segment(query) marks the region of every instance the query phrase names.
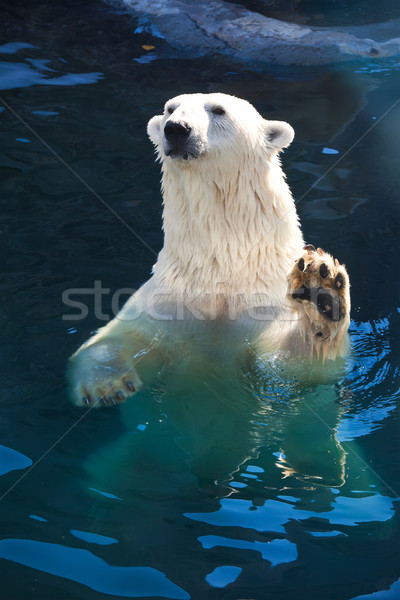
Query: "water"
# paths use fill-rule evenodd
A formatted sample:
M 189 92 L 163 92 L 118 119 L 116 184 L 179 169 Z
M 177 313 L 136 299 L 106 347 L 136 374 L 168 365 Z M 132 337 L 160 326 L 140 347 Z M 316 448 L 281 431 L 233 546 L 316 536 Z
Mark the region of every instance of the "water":
M 393 60 L 314 70 L 272 68 L 261 73 L 217 57 L 198 59 L 172 58 L 163 40 L 153 37 L 128 16 L 96 3 L 59 2 L 54 5 L 4 4 L 0 43 L 0 97 L 13 109 L 0 109 L 1 269 L 1 443 L 0 447 L 1 509 L 0 566 L 3 598 L 38 600 L 95 599 L 124 597 L 246 599 L 348 599 L 363 596 L 385 600 L 399 597 L 399 331 L 399 104 L 380 120 L 399 98 L 399 63 Z M 284 155 L 284 167 L 297 200 L 307 242 L 321 245 L 345 262 L 351 275 L 353 356 L 323 385 L 317 386 L 310 380 L 299 384 L 280 370 L 283 365 L 262 363 L 233 375 L 217 360 L 207 375 L 200 367 L 191 380 L 166 373 L 162 382 L 117 409 L 93 411 L 86 417 L 68 402 L 64 372 L 67 359 L 98 325 L 91 290 L 96 280 L 111 291 L 103 296 L 102 312 L 110 315 L 112 294 L 121 288 L 135 288 L 148 278 L 155 255 L 100 201 L 99 196 L 157 252 L 162 245 L 159 173 L 144 127 L 168 98 L 178 93 L 217 90 L 248 98 L 264 115 L 290 121 L 296 129 L 296 141 Z M 79 322 L 64 320 L 63 290 L 87 287 L 88 316 Z M 72 174 L 62 161 L 71 167 L 85 183 Z
M 267 0 L 234 0 L 235 3 L 243 5 L 250 10 L 258 12 L 268 17 L 277 18 L 314 26 L 323 26 L 333 27 L 367 25 L 389 21 L 399 17 L 399 5 L 392 0 L 382 0 L 379 4 L 372 0 L 343 0 L 339 2 L 335 0 L 275 0 L 271 2 Z

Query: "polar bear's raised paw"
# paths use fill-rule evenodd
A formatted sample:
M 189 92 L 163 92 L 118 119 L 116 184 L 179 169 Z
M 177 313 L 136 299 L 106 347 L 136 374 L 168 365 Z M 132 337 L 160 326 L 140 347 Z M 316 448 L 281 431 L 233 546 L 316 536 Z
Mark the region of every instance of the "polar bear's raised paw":
M 311 340 L 316 353 L 324 359 L 328 356 L 334 357 L 344 340 L 350 321 L 350 284 L 348 275 L 344 265 L 320 248 L 316 249 L 312 244 L 305 246 L 303 255 L 297 259 L 288 279 L 288 292 L 287 297 L 290 304 L 299 314 L 302 324 L 303 334 Z

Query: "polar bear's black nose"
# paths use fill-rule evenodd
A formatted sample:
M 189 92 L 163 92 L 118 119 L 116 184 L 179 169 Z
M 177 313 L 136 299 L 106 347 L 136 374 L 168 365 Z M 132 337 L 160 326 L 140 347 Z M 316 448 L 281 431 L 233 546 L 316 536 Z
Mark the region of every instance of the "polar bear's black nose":
M 164 133 L 167 140 L 171 142 L 177 142 L 182 141 L 188 138 L 191 131 L 191 127 L 186 124 L 168 121 L 164 128 Z

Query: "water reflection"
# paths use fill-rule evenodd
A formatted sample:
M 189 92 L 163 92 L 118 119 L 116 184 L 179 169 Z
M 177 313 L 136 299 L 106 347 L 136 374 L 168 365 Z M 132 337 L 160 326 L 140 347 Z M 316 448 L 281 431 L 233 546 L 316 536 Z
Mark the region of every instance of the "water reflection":
M 140 422 L 140 403 L 137 397 L 122 407 L 121 412 L 127 433 L 89 459 L 87 466 L 95 481 L 92 487 L 103 489 L 105 481 L 115 490 L 122 486 L 121 495 L 138 488 L 159 487 L 159 481 L 144 480 L 148 473 L 144 473 L 139 481 L 125 476 L 126 472 L 138 469 L 138 457 L 144 447 L 148 448 L 148 467 L 156 472 L 173 469 L 184 460 L 193 474 L 209 493 L 221 496 L 232 494 L 230 482 L 247 460 L 257 456 L 261 448 L 270 450 L 272 462 L 288 476 L 297 476 L 304 480 L 330 486 L 340 486 L 344 483 L 345 453 L 336 437 L 336 428 L 340 419 L 341 409 L 335 384 L 305 386 L 294 379 L 283 361 L 261 361 L 247 373 L 242 374 L 240 365 L 226 364 L 220 352 L 210 362 L 209 355 L 215 348 L 210 347 L 200 366 L 199 361 L 200 354 L 193 348 L 192 353 L 197 359 L 183 359 L 179 367 L 172 366 L 164 370 L 159 388 L 152 394 L 148 392 L 146 401 L 153 403 L 153 414 Z M 253 466 L 251 471 L 246 470 L 242 477 L 257 479 L 257 466 Z M 167 425 L 170 430 L 164 444 L 161 436 Z M 300 375 L 302 367 L 294 364 L 293 368 Z M 260 472 L 271 470 L 260 465 Z M 280 455 L 276 461 L 276 450 Z
M 242 376 L 220 360 L 206 373 L 191 367 L 185 377 L 182 367 L 164 374 L 165 381 L 158 389 L 136 397 L 122 408 L 122 417 L 127 433 L 93 453 L 84 464 L 88 479 L 123 498 L 122 512 L 142 511 L 145 503 L 156 498 L 175 515 L 165 519 L 169 523 L 193 522 L 202 525 L 194 529 L 203 550 L 223 565 L 245 565 L 251 557 L 258 556 L 272 568 L 294 569 L 298 560 L 312 560 L 306 549 L 310 543 L 320 545 L 334 540 L 342 548 L 354 548 L 355 541 L 373 535 L 388 540 L 393 534 L 397 494 L 371 463 L 364 451 L 346 431 L 356 431 L 347 421 L 368 424 L 371 429 L 364 429 L 363 434 L 373 431 L 386 416 L 364 399 L 373 387 L 379 387 L 383 381 L 365 374 L 380 361 L 389 359 L 379 344 L 370 352 L 360 353 L 360 346 L 369 343 L 369 324 L 354 324 L 354 353 L 343 370 L 336 368 L 331 371 L 332 383 L 315 383 L 316 373 L 309 372 L 309 382 L 299 381 L 297 365 L 290 369 L 278 359 L 267 364 L 261 360 Z M 91 510 L 94 520 L 104 519 L 105 506 L 99 504 Z M 170 526 L 158 524 L 158 532 L 165 540 Z M 271 586 L 275 576 L 273 571 L 263 574 L 263 580 Z M 209 498 L 208 503 L 198 501 L 198 491 Z M 399 379 L 396 374 L 394 380 L 397 391 Z M 390 399 L 395 407 L 397 395 Z M 190 505 L 201 510 L 186 510 Z M 366 376 L 371 386 L 364 386 Z M 376 402 L 379 408 L 380 400 L 377 393 Z
M 22 564 L 41 571 L 78 582 L 104 594 L 121 597 L 150 597 L 173 598 L 179 600 L 188 600 L 191 596 L 167 579 L 163 573 L 149 567 L 121 567 L 109 565 L 89 551 L 75 548 L 69 548 L 64 545 L 52 544 L 30 540 L 14 539 L 2 539 L 0 543 L 0 557 Z
M 398 111 L 394 110 L 298 204 L 307 240 L 330 250 L 345 262 L 351 274 L 353 306 L 353 353 L 344 366 L 321 383 L 288 372 L 279 359 L 235 367 L 216 358 L 210 370 L 198 366 L 162 372 L 158 387 L 143 392 L 119 409 L 90 412 L 2 501 L 1 571 L 3 596 L 49 600 L 74 597 L 97 600 L 105 595 L 210 598 L 317 598 L 348 599 L 382 590 L 376 598 L 397 593 L 399 575 L 398 514 L 400 482 L 398 460 L 400 326 L 398 273 L 399 227 Z M 220 58 L 171 61 L 164 46 L 145 31 L 132 35 L 135 24 L 94 1 L 85 4 L 41 3 L 23 7 L 23 20 L 4 14 L 1 82 L 7 102 L 156 250 L 161 246 L 159 172 L 145 137 L 146 122 L 170 96 L 189 91 L 220 91 L 248 98 L 268 117 L 289 120 L 297 130 L 295 143 L 282 159 L 296 198 L 300 198 L 398 98 L 399 66 L 392 61 L 349 65 L 345 70 L 272 69 L 258 74 Z M 99 324 L 89 303 L 88 319 L 75 323 L 63 321 L 62 292 L 69 287 L 91 288 L 95 279 L 111 290 L 138 286 L 147 279 L 154 258 L 60 163 L 10 112 L 0 107 L 1 138 L 0 171 L 2 277 L 0 287 L 2 411 L 1 494 L 8 490 L 83 414 L 66 400 L 64 372 L 67 358 Z M 154 41 L 158 59 L 145 64 L 132 60 L 143 55 L 142 45 Z

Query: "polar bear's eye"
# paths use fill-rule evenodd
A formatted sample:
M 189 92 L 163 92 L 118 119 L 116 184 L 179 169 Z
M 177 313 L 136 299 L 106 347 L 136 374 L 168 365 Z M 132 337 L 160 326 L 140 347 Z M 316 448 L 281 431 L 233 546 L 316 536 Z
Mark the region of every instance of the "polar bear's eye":
M 167 113 L 170 115 L 174 112 L 175 108 L 171 106 L 167 108 Z
M 213 106 L 211 109 L 212 114 L 217 115 L 224 115 L 225 113 L 225 111 L 221 106 L 217 105 L 218 106 Z

